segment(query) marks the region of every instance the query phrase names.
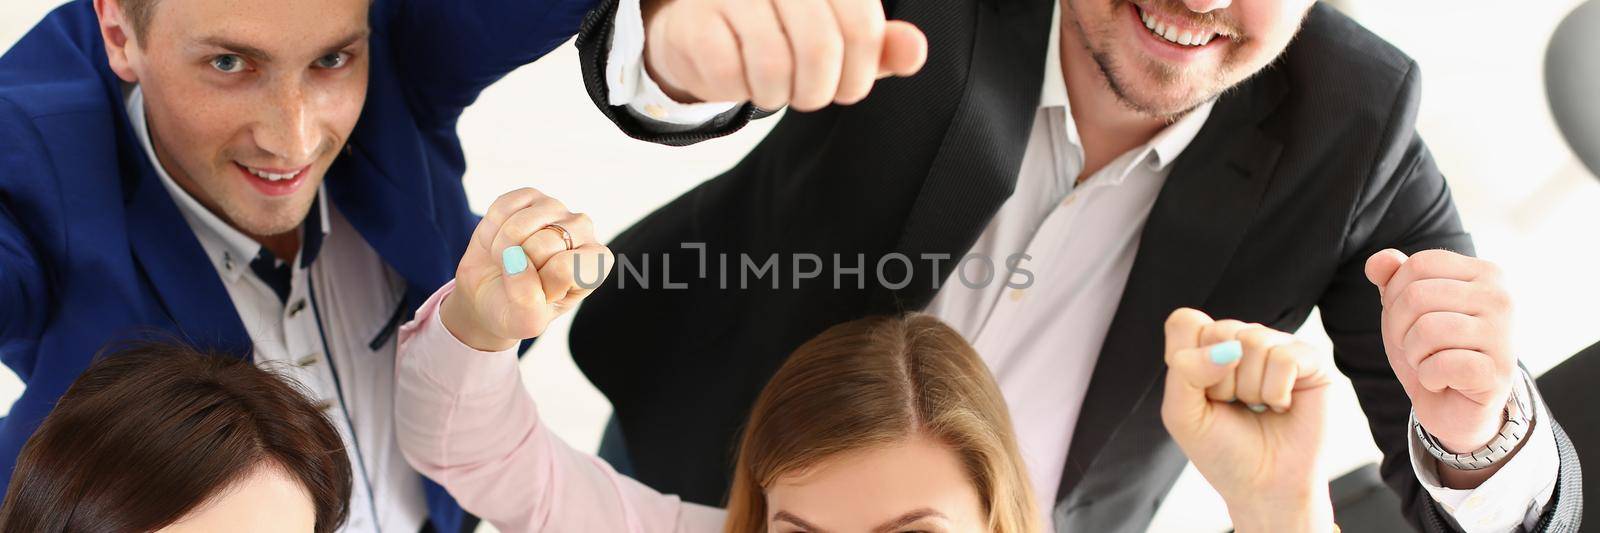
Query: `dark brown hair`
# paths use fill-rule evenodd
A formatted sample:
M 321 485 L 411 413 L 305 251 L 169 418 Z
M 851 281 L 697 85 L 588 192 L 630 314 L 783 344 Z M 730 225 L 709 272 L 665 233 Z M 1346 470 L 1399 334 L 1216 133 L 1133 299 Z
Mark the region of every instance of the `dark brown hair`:
M 207 355 L 179 344 L 140 342 L 110 350 L 77 379 L 21 450 L 0 515 L 0 531 L 57 532 L 117 532 L 157 530 L 176 522 L 261 467 L 277 468 L 302 485 L 314 502 L 317 533 L 333 532 L 346 519 L 351 488 L 351 469 L 342 440 L 332 425 L 293 383 L 237 357 Z
M 802 471 L 843 453 L 896 444 L 914 435 L 928 436 L 950 448 L 960 458 L 988 516 L 988 533 L 1033 533 L 1039 529 L 1028 477 L 1017 446 L 1005 402 L 985 364 L 960 334 L 930 315 L 914 314 L 866 318 L 832 327 L 795 350 L 761 392 L 751 412 L 739 449 L 724 531 L 731 533 L 767 532 L 765 491 L 785 474 Z

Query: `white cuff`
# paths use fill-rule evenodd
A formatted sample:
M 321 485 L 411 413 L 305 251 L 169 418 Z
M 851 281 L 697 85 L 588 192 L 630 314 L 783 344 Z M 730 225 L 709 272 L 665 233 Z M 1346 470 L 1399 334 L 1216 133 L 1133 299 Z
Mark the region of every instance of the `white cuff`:
M 613 27 L 611 47 L 608 53 L 606 72 L 610 106 L 626 105 L 642 116 L 673 125 L 695 126 L 703 124 L 739 105 L 739 102 L 713 102 L 686 104 L 677 102 L 665 94 L 656 82 L 650 78 L 643 64 L 644 32 L 639 0 L 619 0 Z
M 1445 512 L 1465 533 L 1497 533 L 1531 531 L 1549 503 L 1559 474 L 1559 457 L 1552 431 L 1548 422 L 1551 418 L 1541 400 L 1536 400 L 1537 408 L 1534 426 L 1525 444 L 1492 476 L 1475 489 L 1453 489 L 1442 486 L 1437 473 L 1438 463 L 1425 449 L 1412 428 L 1408 428 L 1410 459 L 1418 480 Z

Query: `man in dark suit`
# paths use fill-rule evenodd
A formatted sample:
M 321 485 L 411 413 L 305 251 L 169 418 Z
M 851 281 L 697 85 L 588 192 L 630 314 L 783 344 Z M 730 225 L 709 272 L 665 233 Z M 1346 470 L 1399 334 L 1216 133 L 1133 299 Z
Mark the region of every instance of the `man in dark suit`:
M 470 212 L 461 182 L 465 164 L 455 126 L 463 110 L 488 85 L 570 38 L 594 4 L 587 0 L 519 0 L 458 2 L 446 0 L 76 0 L 51 13 L 0 58 L 0 356 L 27 386 L 0 425 L 0 479 L 7 479 L 19 449 L 62 394 L 106 342 L 155 331 L 223 353 L 271 364 L 304 384 L 345 438 L 355 475 L 348 531 L 455 531 L 472 528 L 458 504 L 407 464 L 394 439 L 391 407 L 396 328 L 426 297 L 452 278 L 479 218 Z M 512 197 L 531 201 L 535 194 L 523 190 Z
M 870 314 L 922 309 L 948 321 L 976 344 L 1006 393 L 1041 504 L 1057 531 L 1143 531 L 1186 462 L 1160 422 L 1163 320 L 1176 309 L 1190 306 L 1227 319 L 1228 335 L 1250 332 L 1252 322 L 1291 332 L 1319 307 L 1341 371 L 1351 378 L 1385 458 L 1382 471 L 1415 526 L 1430 531 L 1572 530 L 1581 511 L 1577 466 L 1558 424 L 1539 408 L 1507 342 L 1509 304 L 1492 265 L 1474 258 L 1443 179 L 1413 127 L 1420 91 L 1416 63 L 1335 10 L 1306 0 L 1061 0 L 886 1 L 881 11 L 901 24 L 796 24 L 791 2 L 676 1 L 645 4 L 645 71 L 679 104 L 721 99 L 803 104 L 852 103 L 863 94 L 861 72 L 904 72 L 889 60 L 912 47 L 906 24 L 926 34 L 928 62 L 915 77 L 884 81 L 860 104 L 787 115 L 743 162 L 651 214 L 615 240 L 618 274 L 581 309 L 571 335 L 578 365 L 612 401 L 635 476 L 659 489 L 714 505 L 723 497 L 734 438 L 755 394 L 791 349 L 830 325 Z M 764 112 L 737 101 L 687 119 L 660 108 L 642 109 L 603 90 L 614 29 L 601 14 L 579 34 L 582 60 L 596 105 L 633 136 L 666 144 L 684 144 L 730 133 Z M 686 38 L 671 30 L 696 13 L 722 16 L 734 38 Z M 1240 385 L 1215 393 L 1262 411 L 1264 391 Z M 781 76 L 751 46 L 793 54 Z M 774 26 L 784 29 L 786 47 L 756 37 Z M 638 329 L 615 336 L 615 323 Z

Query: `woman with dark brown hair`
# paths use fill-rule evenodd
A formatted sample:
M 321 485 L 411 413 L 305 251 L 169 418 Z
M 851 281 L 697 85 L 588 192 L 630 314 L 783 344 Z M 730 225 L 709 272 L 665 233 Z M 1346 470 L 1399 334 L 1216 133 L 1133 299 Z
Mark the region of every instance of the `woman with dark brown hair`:
M 206 355 L 176 344 L 143 343 L 126 346 L 99 360 L 76 380 L 22 450 L 0 513 L 0 532 L 28 532 L 332 532 L 345 521 L 351 485 L 351 468 L 338 432 L 296 386 L 241 359 Z

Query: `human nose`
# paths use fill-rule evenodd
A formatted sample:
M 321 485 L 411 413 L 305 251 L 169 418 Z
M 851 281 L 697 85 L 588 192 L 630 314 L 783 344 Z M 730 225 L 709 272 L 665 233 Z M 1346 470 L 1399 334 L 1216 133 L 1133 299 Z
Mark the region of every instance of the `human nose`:
M 1231 5 L 1231 0 L 1183 0 L 1186 7 L 1192 11 L 1199 13 L 1205 13 L 1226 8 Z
M 309 94 L 295 82 L 283 82 L 272 88 L 266 107 L 264 120 L 260 121 L 254 135 L 257 145 L 283 162 L 292 165 L 308 165 L 316 155 L 322 141 L 314 116 L 314 105 Z

